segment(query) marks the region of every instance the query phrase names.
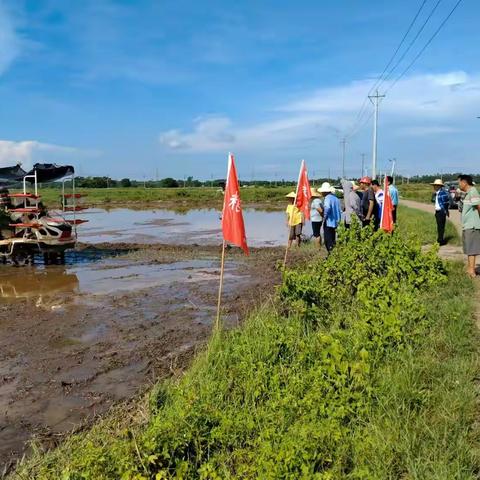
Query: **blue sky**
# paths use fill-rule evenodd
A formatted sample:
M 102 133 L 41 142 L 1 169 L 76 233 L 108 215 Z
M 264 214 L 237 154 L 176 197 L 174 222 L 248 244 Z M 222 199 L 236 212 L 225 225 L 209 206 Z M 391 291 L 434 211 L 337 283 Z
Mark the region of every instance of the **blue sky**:
M 241 178 L 296 178 L 300 159 L 305 158 L 311 175 L 341 174 L 341 137 L 350 131 L 367 92 L 388 61 L 422 1 L 330 0 L 279 1 L 267 0 L 224 1 L 148 0 L 0 0 L 0 165 L 46 161 L 74 164 L 80 174 L 140 178 L 192 175 L 203 179 L 224 177 L 228 150 L 235 152 Z M 464 0 L 438 37 L 411 70 L 390 91 L 380 107 L 379 168 L 385 169 L 389 158 L 397 157 L 399 171 L 409 175 L 433 171 L 478 171 L 480 136 L 480 72 L 478 61 L 480 3 L 475 0 Z M 371 121 L 348 141 L 346 168 L 348 176 L 360 175 L 360 153 L 371 159 Z M 402 71 L 457 1 L 442 0 L 430 22 L 392 78 Z M 418 22 L 419 26 L 438 0 L 428 0 Z M 380 90 L 390 87 L 387 81 Z

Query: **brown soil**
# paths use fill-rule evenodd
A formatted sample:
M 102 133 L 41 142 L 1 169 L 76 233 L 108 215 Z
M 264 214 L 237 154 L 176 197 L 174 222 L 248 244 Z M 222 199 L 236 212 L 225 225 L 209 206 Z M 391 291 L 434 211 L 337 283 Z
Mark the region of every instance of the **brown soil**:
M 105 295 L 83 295 L 80 300 L 60 289 L 47 308 L 38 308 L 32 298 L 10 300 L 0 306 L 0 475 L 28 450 L 28 443 L 33 437 L 48 447 L 54 445 L 67 433 L 107 410 L 112 404 L 133 397 L 159 379 L 185 368 L 198 348 L 202 347 L 211 333 L 217 296 L 218 270 L 209 279 L 199 282 L 174 282 L 137 290 L 132 282 L 132 290 Z M 255 249 L 247 259 L 234 248 L 226 254 L 230 264 L 230 275 L 226 278 L 223 300 L 225 325 L 229 327 L 238 325 L 248 311 L 271 294 L 282 277 L 277 265 L 283 258 L 284 250 L 280 248 Z M 135 262 L 135 266 L 168 263 L 188 259 L 210 258 L 218 265 L 219 247 L 177 246 L 103 245 L 95 248 L 111 251 Z M 301 249 L 290 256 L 292 262 L 307 258 L 312 255 L 313 250 Z

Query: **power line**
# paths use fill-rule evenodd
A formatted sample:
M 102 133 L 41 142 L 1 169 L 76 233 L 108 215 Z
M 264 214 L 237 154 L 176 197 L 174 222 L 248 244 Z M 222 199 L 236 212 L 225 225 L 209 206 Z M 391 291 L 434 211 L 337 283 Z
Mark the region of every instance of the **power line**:
M 360 109 L 353 124 L 352 131 L 354 131 L 356 125 L 361 119 L 365 113 L 365 108 L 368 102 L 368 96 L 377 88 L 379 88 L 384 81 L 384 76 L 390 66 L 403 45 L 406 39 L 411 31 L 417 20 L 425 5 L 428 0 L 423 0 L 421 4 L 409 25 L 399 44 L 380 75 L 372 86 L 367 93 Z M 389 72 L 389 76 L 392 73 L 398 64 Z M 428 16 L 427 23 L 433 14 L 433 12 Z M 442 0 L 438 0 L 435 10 L 438 5 Z M 354 134 L 350 133 L 346 136 L 351 136 Z M 426 24 L 425 22 L 422 29 L 422 31 Z M 415 41 L 418 36 L 417 34 L 414 40 Z M 413 43 L 411 43 L 409 47 L 410 49 Z
M 433 41 L 441 30 L 451 17 L 458 7 L 463 0 L 458 0 L 454 6 L 447 16 L 429 39 L 422 49 L 418 53 L 411 62 L 402 72 L 388 88 L 385 93 L 389 92 L 398 82 L 411 68 L 417 61 L 428 47 Z
M 437 9 L 440 4 L 443 0 L 437 0 L 437 1 L 433 8 L 420 28 L 417 33 L 401 56 L 392 69 L 391 68 L 387 75 L 381 83 L 382 84 L 387 80 L 400 64 L 406 56 L 413 46 L 427 25 Z
M 423 0 L 419 8 L 413 18 L 410 24 L 397 47 L 380 75 L 370 89 L 365 97 L 362 105 L 354 123 L 354 127 L 356 122 L 360 120 L 364 113 L 363 111 L 366 106 L 368 101 L 368 97 L 375 89 L 380 87 L 383 82 L 383 78 L 385 74 L 397 55 L 416 22 L 419 16 L 428 0 Z

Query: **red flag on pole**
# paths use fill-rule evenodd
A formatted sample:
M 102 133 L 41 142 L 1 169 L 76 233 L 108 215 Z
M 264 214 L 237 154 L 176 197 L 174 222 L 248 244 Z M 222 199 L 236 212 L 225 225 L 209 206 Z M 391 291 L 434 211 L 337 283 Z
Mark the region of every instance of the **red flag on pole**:
M 381 222 L 380 226 L 383 230 L 388 232 L 392 232 L 394 228 L 393 215 L 393 204 L 389 189 L 389 184 L 387 176 L 385 174 L 384 187 L 384 196 L 381 217 Z
M 228 163 L 228 170 L 224 198 L 224 202 L 222 216 L 222 228 L 224 240 L 243 249 L 245 254 L 249 254 L 245 232 L 237 174 L 235 166 L 233 154 L 229 154 Z
M 306 161 L 302 160 L 297 187 L 295 203 L 298 209 L 303 213 L 305 218 L 308 220 L 310 219 L 310 206 L 309 202 L 311 198 L 311 191 L 305 162 Z

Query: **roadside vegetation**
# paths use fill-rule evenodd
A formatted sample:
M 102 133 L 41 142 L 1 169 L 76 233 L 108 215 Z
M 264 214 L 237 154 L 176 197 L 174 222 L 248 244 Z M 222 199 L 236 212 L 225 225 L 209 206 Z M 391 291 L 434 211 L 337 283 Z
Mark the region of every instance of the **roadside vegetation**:
M 411 183 L 409 184 L 402 184 L 398 185 L 398 189 L 401 197 L 402 198 L 418 201 L 424 203 L 431 203 L 432 196 L 433 192 L 432 186 L 427 183 Z
M 403 232 L 409 239 L 419 242 L 423 245 L 431 244 L 435 242 L 437 237 L 436 223 L 432 207 L 432 213 L 428 213 L 417 209 L 408 207 L 400 204 L 398 214 L 399 222 Z M 457 230 L 452 222 L 448 221 L 446 225 L 445 238 L 449 244 L 460 245 L 460 238 Z
M 134 188 L 105 188 L 77 189 L 77 193 L 87 196 L 81 202 L 88 206 L 113 207 L 128 206 L 126 207 L 154 207 L 163 206 L 177 208 L 221 208 L 223 197 L 222 189 L 218 187 L 166 188 L 148 188 L 136 187 Z M 285 187 L 243 187 L 241 191 L 242 200 L 245 205 L 249 203 L 284 206 L 285 194 L 292 190 L 291 186 Z M 40 191 L 43 201 L 49 208 L 59 208 L 61 190 L 55 188 L 45 188 Z
M 479 374 L 478 335 L 473 318 L 472 282 L 461 273 L 462 265 L 441 262 L 434 249 L 423 253 L 418 242 L 399 231 L 392 235 L 354 227 L 342 233 L 337 247 L 327 260 L 318 258 L 305 267 L 287 270 L 275 298 L 252 313 L 241 328 L 216 334 L 185 375 L 158 384 L 148 397 L 148 406 L 124 413 L 121 407 L 87 433 L 74 435 L 57 449 L 46 453 L 37 450 L 29 461 L 19 467 L 14 478 L 78 480 L 127 479 L 257 479 L 381 479 L 388 478 L 423 479 L 474 479 L 480 470 L 478 440 L 476 379 Z

